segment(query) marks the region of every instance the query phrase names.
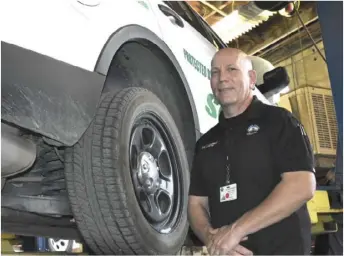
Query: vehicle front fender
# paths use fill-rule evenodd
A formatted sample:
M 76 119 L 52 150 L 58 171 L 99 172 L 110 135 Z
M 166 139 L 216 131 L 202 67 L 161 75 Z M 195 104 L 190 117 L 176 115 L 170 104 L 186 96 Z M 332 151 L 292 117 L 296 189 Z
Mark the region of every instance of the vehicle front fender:
M 2 120 L 45 136 L 68 146 L 74 145 L 84 133 L 94 117 L 112 60 L 116 53 L 124 43 L 134 41 L 143 43 L 148 41 L 154 44 L 164 52 L 176 69 L 185 87 L 192 110 L 196 131 L 200 129 L 195 104 L 185 76 L 178 62 L 169 48 L 159 37 L 149 30 L 137 25 L 130 25 L 119 29 L 112 34 L 104 45 L 93 72 L 88 71 L 33 51 L 1 41 L 1 72 L 2 100 L 1 104 Z
M 90 72 L 38 53 L 5 42 L 1 42 L 1 85 L 2 93 L 1 112 L 3 120 L 47 137 L 69 146 L 77 142 L 89 125 L 94 117 L 97 106 L 105 80 L 105 76 L 94 72 Z
M 101 74 L 107 74 L 112 62 L 113 57 L 123 44 L 127 42 L 133 41 L 141 43 L 144 45 L 149 42 L 155 45 L 157 49 L 164 53 L 166 60 L 172 64 L 180 78 L 183 84 L 191 109 L 196 132 L 198 138 L 200 135 L 200 128 L 198 116 L 193 96 L 189 85 L 185 75 L 178 61 L 171 50 L 165 42 L 161 39 L 154 33 L 148 29 L 138 25 L 129 25 L 119 29 L 114 33 L 110 37 L 104 47 L 98 59 L 95 69 L 95 71 Z

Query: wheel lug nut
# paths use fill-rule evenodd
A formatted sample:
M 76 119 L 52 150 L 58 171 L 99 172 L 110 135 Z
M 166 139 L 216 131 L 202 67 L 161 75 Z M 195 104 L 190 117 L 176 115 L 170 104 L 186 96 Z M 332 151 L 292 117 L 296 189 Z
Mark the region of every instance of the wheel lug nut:
M 145 182 L 145 184 L 149 187 L 150 187 L 152 183 L 151 180 L 147 179 Z
M 148 167 L 146 163 L 145 163 L 143 164 L 142 165 L 142 170 L 144 173 L 148 172 Z

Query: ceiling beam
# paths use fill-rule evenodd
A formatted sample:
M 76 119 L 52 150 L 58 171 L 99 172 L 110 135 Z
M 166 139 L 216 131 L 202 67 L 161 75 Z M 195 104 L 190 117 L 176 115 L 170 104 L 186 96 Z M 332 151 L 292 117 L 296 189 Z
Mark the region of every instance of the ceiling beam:
M 233 1 L 227 1 L 226 3 L 221 5 L 221 6 L 218 7 L 218 9 L 222 11 L 222 9 L 223 9 L 229 5 L 230 3 L 232 4 L 235 2 Z M 217 13 L 217 11 L 213 10 L 212 12 L 204 16 L 204 18 L 205 20 Z
M 300 32 L 296 32 L 284 40 L 266 49 L 257 56 L 261 57 L 269 61 L 274 65 L 292 56 L 313 45 L 313 43 L 304 29 L 303 28 Z M 321 30 L 319 20 L 311 24 L 307 27 L 311 34 L 314 41 L 317 43 L 322 40 Z
M 271 37 L 269 41 L 262 45 L 260 45 L 256 47 L 249 52 L 250 55 L 254 55 L 259 52 L 261 51 L 270 45 L 271 45 L 282 40 L 287 37 L 291 34 L 296 32 L 297 31 L 302 28 L 302 27 L 301 23 L 298 27 L 295 23 L 288 32 L 281 32 L 277 38 L 271 39 Z M 306 26 L 311 23 L 319 19 L 318 18 L 317 16 L 309 20 L 305 23 Z
M 224 12 L 215 6 L 206 1 L 202 1 L 204 0 L 200 1 L 200 2 L 210 8 L 214 11 L 218 13 L 224 17 L 226 17 L 228 14 Z
M 259 55 L 259 53 L 268 47 L 282 40 L 298 30 L 302 27 L 296 15 L 292 17 L 287 18 L 280 15 L 275 15 L 268 20 L 249 32 L 239 37 L 237 41 L 240 49 L 247 53 L 251 55 Z M 318 18 L 316 8 L 316 3 L 312 2 L 305 2 L 301 1 L 300 12 L 301 17 L 305 24 L 307 25 L 317 20 Z M 230 42 L 228 46 L 237 47 L 237 43 L 234 41 Z

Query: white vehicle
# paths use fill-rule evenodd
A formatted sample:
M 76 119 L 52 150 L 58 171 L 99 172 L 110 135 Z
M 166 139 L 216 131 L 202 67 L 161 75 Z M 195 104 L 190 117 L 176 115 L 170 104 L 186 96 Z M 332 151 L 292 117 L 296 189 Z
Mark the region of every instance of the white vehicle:
M 188 231 L 186 211 L 190 168 L 195 141 L 218 122 L 219 107 L 214 100 L 209 83 L 211 59 L 218 48 L 225 47 L 224 43 L 198 15 L 184 2 L 89 0 L 8 0 L 2 2 L 1 82 L 2 92 L 2 232 L 36 236 L 57 237 L 64 239 L 80 239 L 96 254 L 172 254 L 177 252 L 185 241 Z M 260 99 L 265 98 L 259 91 L 255 90 Z

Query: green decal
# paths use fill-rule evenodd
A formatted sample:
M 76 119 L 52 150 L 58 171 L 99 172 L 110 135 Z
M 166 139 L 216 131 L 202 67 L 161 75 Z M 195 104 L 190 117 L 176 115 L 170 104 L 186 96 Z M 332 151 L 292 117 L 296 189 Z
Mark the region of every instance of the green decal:
M 219 105 L 218 101 L 215 99 L 214 95 L 210 93 L 209 95 L 208 93 L 207 100 L 207 105 L 205 107 L 206 110 L 209 115 L 214 118 L 217 118 L 218 112 L 217 114 L 216 105 Z
M 198 60 L 185 49 L 183 49 L 184 55 L 184 57 L 188 62 L 191 65 L 202 75 L 207 78 L 210 79 L 210 69 L 209 69 Z
M 210 69 L 207 69 L 207 74 L 209 81 L 211 77 L 211 74 Z
M 148 10 L 149 10 L 149 8 L 146 2 L 144 1 L 138 1 L 138 3 L 142 5 L 142 6 Z
M 183 50 L 184 54 L 184 57 L 187 61 L 188 59 L 188 53 L 184 48 Z
M 202 74 L 205 78 L 207 74 L 207 71 L 206 67 L 202 65 Z
M 183 49 L 184 55 L 184 57 L 190 65 L 194 67 L 196 71 L 197 71 L 203 76 L 209 80 L 210 80 L 211 76 L 211 74 L 210 69 L 205 66 L 185 49 Z M 207 99 L 206 100 L 207 104 L 205 106 L 206 111 L 211 117 L 216 118 L 218 117 L 219 112 L 217 112 L 216 106 L 220 105 L 219 104 L 212 93 L 211 93 L 207 95 Z

